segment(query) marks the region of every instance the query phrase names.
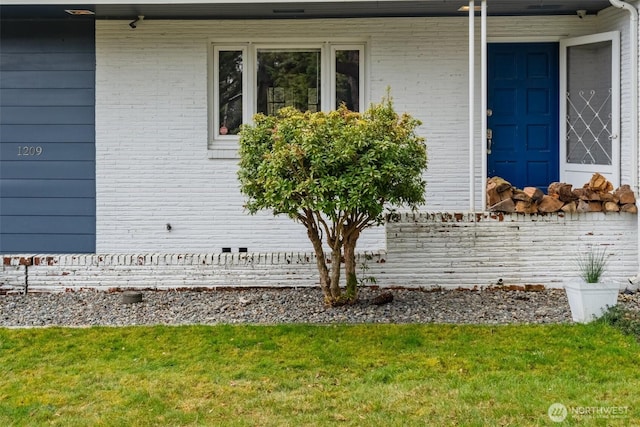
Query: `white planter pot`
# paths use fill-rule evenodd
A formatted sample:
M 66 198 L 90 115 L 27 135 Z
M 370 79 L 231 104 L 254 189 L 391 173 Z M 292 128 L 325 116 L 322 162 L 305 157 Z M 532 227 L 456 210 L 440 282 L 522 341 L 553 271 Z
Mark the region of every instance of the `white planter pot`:
M 572 315 L 572 319 L 576 322 L 585 323 L 592 321 L 601 316 L 608 308 L 616 305 L 618 295 L 620 288 L 619 284 L 611 282 L 591 283 L 587 283 L 582 279 L 576 279 L 572 281 L 566 282 L 564 287 L 566 292 Z

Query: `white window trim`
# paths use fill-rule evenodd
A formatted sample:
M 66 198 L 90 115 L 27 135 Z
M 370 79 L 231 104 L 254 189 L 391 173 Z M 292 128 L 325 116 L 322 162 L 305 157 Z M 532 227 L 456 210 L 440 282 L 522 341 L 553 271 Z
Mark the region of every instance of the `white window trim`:
M 247 92 L 246 90 L 248 79 L 248 73 L 249 67 L 246 60 L 247 56 L 247 45 L 225 45 L 213 47 L 213 65 L 211 70 L 212 76 L 211 82 L 214 87 L 212 89 L 212 101 L 210 104 L 210 110 L 209 119 L 211 123 L 210 128 L 210 139 L 218 141 L 218 149 L 236 149 L 238 137 L 234 135 L 220 135 L 219 130 L 221 125 L 219 115 L 216 108 L 219 104 L 219 51 L 241 51 L 243 56 L 242 76 L 243 116 L 243 122 L 247 122 L 251 116 L 247 104 L 244 100 Z
M 218 159 L 239 159 L 238 150 L 239 135 L 219 135 L 220 123 L 218 110 L 219 100 L 219 68 L 218 64 L 220 51 L 242 51 L 243 57 L 243 80 L 242 84 L 243 102 L 243 123 L 250 123 L 257 109 L 256 102 L 257 85 L 256 78 L 257 54 L 260 49 L 278 50 L 295 49 L 305 50 L 319 49 L 321 53 L 321 89 L 320 93 L 322 110 L 327 111 L 335 108 L 336 96 L 335 60 L 337 51 L 346 50 L 358 50 L 360 63 L 359 77 L 360 91 L 359 110 L 364 111 L 367 101 L 366 80 L 368 65 L 366 51 L 367 41 L 337 41 L 333 42 L 313 40 L 300 40 L 295 43 L 289 43 L 279 40 L 254 42 L 250 41 L 238 42 L 240 41 L 211 40 L 209 51 L 209 108 L 208 157 Z
M 578 186 L 596 172 L 603 174 L 616 188 L 620 185 L 621 177 L 621 146 L 620 130 L 621 126 L 620 105 L 620 71 L 621 67 L 620 34 L 617 30 L 608 32 L 588 35 L 560 40 L 560 73 L 559 92 L 560 96 L 559 111 L 560 116 L 559 129 L 559 137 L 560 145 L 559 156 L 560 180 Z M 612 55 L 611 60 L 611 112 L 612 116 L 611 123 L 612 142 L 611 165 L 568 163 L 567 158 L 566 136 L 567 130 L 566 116 L 567 112 L 566 98 L 568 81 L 567 52 L 567 47 L 585 45 L 602 41 L 611 42 Z
M 336 92 L 337 88 L 336 75 L 336 51 L 358 51 L 359 53 L 360 66 L 359 71 L 360 94 L 358 107 L 360 112 L 365 111 L 364 93 L 365 95 L 365 68 L 364 64 L 365 52 L 365 48 L 364 44 L 332 44 L 331 46 L 329 63 L 330 65 L 329 75 L 330 79 L 329 98 L 329 105 L 332 109 L 336 109 Z

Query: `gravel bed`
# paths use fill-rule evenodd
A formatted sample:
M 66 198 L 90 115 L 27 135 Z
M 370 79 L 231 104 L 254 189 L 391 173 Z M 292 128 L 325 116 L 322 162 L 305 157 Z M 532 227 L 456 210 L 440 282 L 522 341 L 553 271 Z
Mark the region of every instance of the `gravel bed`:
M 446 290 L 428 291 L 405 289 L 387 289 L 361 288 L 359 302 L 350 306 L 328 308 L 323 303 L 320 290 L 314 288 L 252 289 L 227 289 L 200 291 L 142 291 L 142 303 L 123 304 L 123 293 L 117 292 L 110 293 L 91 291 L 0 296 L 0 327 L 62 326 L 92 326 L 216 324 L 239 324 L 311 323 L 316 324 L 341 323 L 448 323 L 467 324 L 562 323 L 571 322 L 570 309 L 563 289 L 550 289 L 538 292 L 510 291 L 498 289 L 480 290 Z M 640 292 L 629 295 L 620 294 L 619 303 L 628 308 L 640 311 Z M 384 292 L 392 292 L 393 302 L 383 305 L 372 305 L 373 299 Z

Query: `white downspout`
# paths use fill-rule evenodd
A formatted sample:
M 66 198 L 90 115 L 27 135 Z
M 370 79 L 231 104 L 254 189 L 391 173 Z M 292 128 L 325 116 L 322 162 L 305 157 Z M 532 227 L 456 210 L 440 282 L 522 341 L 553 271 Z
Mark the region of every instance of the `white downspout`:
M 636 195 L 640 195 L 640 190 L 638 176 L 639 161 L 638 154 L 639 153 L 638 146 L 638 103 L 639 99 L 638 84 L 638 10 L 632 5 L 621 0 L 609 0 L 610 4 L 619 9 L 626 9 L 630 14 L 630 42 L 631 78 L 631 121 L 632 157 L 633 161 L 632 168 L 632 184 Z M 638 269 L 639 273 L 635 276 L 629 279 L 630 283 L 636 287 L 640 282 L 640 214 L 637 214 L 638 218 Z
M 481 106 L 482 104 L 481 113 L 481 167 L 482 186 L 481 197 L 481 208 L 484 212 L 487 203 L 486 192 L 487 166 L 487 0 L 482 0 L 481 3 Z
M 474 129 L 474 114 L 475 110 L 474 106 L 475 78 L 475 25 L 474 21 L 475 15 L 475 7 L 474 0 L 470 0 L 469 3 L 469 87 L 469 99 L 468 103 L 469 109 L 469 175 L 470 179 L 469 188 L 469 200 L 470 212 L 474 212 L 475 208 L 475 177 L 474 144 L 475 140 Z
M 636 140 L 633 145 L 633 151 L 632 156 L 634 163 L 632 170 L 632 184 L 637 195 L 639 191 L 638 170 L 638 86 L 638 13 L 637 9 L 628 3 L 621 0 L 609 0 L 610 4 L 616 8 L 628 10 L 630 14 L 630 44 L 631 74 L 631 113 L 631 132 L 632 138 Z

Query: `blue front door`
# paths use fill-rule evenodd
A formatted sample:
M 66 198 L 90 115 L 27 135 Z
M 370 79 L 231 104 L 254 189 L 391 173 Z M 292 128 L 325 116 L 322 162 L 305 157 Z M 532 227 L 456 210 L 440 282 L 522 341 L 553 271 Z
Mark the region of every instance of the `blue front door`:
M 499 43 L 488 45 L 488 136 L 488 176 L 501 176 L 519 189 L 528 186 L 538 187 L 545 190 L 550 183 L 559 180 L 558 91 L 558 43 Z

